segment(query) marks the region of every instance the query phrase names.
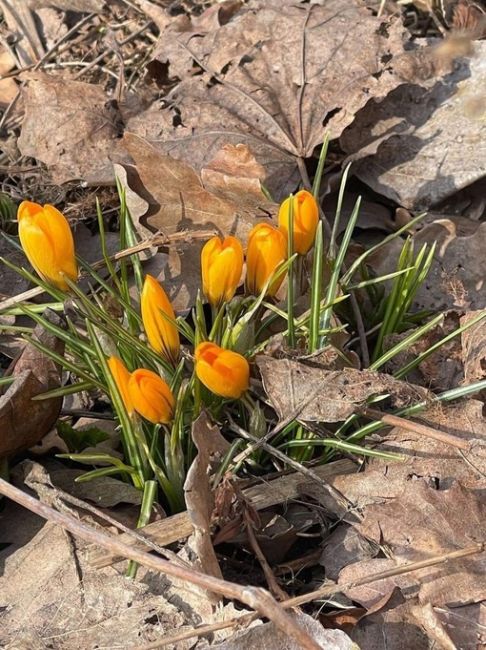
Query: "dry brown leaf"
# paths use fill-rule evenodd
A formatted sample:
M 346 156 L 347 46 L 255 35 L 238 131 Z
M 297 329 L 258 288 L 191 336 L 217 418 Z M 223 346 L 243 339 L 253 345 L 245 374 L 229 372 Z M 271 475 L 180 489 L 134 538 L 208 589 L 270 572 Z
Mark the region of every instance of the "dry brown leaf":
M 222 579 L 221 570 L 211 540 L 211 520 L 214 507 L 214 496 L 211 484 L 211 473 L 221 461 L 231 445 L 224 439 L 217 427 L 210 424 L 207 414 L 203 412 L 193 424 L 192 429 L 192 437 L 198 453 L 189 469 L 184 486 L 184 492 L 187 511 L 195 531 L 189 543 L 195 552 L 202 572 Z
M 297 645 L 295 641 L 285 634 L 276 629 L 273 623 L 265 623 L 237 633 L 222 643 L 213 645 L 218 650 L 253 650 L 257 648 L 263 650 L 301 650 L 301 646 Z M 323 648 L 327 650 L 357 650 L 356 646 L 346 634 L 339 630 L 324 629 L 321 624 L 309 615 L 302 613 L 294 614 L 295 621 Z
M 430 486 L 422 479 L 410 483 L 400 496 L 383 504 L 368 506 L 364 512 L 364 519 L 357 527 L 361 534 L 375 542 L 388 545 L 392 550 L 395 564 L 425 559 L 482 542 L 486 539 L 486 505 L 478 493 L 464 488 L 457 481 L 448 490 L 438 490 Z M 486 556 L 481 553 L 470 557 L 457 560 L 446 565 L 431 567 L 403 575 L 396 584 L 417 585 L 420 603 L 430 602 L 435 605 L 457 605 L 481 602 L 486 592 Z M 366 563 L 371 572 L 380 571 L 382 567 L 379 560 Z M 347 579 L 341 572 L 340 582 Z M 356 599 L 356 593 L 352 596 L 348 591 L 347 596 Z M 349 566 L 345 571 L 351 571 Z
M 444 217 L 435 220 L 425 226 L 412 237 L 417 251 L 426 243 L 431 244 L 435 242 L 437 247 L 429 274 L 417 292 L 413 305 L 414 309 L 429 309 L 435 312 L 451 309 L 472 310 L 484 309 L 486 305 L 485 279 L 486 275 L 486 223 L 479 223 L 460 217 Z M 396 262 L 402 245 L 399 241 L 385 247 L 370 257 L 369 261 L 378 275 L 396 270 Z
M 399 428 L 395 428 L 384 433 L 380 447 L 381 451 L 398 453 L 405 458 L 404 462 L 398 463 L 376 458 L 370 459 L 365 472 L 344 477 L 336 477 L 333 481 L 333 485 L 354 504 L 361 508 L 374 503 L 383 503 L 402 494 L 416 478 L 421 478 L 439 489 L 445 489 L 451 485 L 454 480 L 460 481 L 462 485 L 475 490 L 486 489 L 486 480 L 481 473 L 481 468 L 474 470 L 454 448 L 436 440 L 417 435 Z M 483 404 L 475 400 L 469 400 L 450 406 L 432 405 L 420 415 L 419 421 L 432 427 L 471 442 L 477 439 L 486 441 L 486 423 L 483 413 Z
M 474 46 L 475 51 L 472 59 L 462 59 L 452 74 L 446 76 L 428 89 L 413 85 L 402 86 L 394 91 L 381 103 L 371 102 L 358 114 L 355 121 L 341 137 L 341 144 L 346 152 L 353 153 L 361 149 L 368 156 L 355 165 L 354 173 L 376 191 L 392 199 L 402 206 L 415 209 L 427 208 L 486 175 L 486 42 L 477 42 Z M 375 154 L 372 147 L 374 141 L 380 142 Z
M 463 352 L 460 337 L 456 336 L 448 342 L 442 345 L 434 352 L 427 357 L 415 368 L 407 374 L 407 381 L 420 385 L 427 386 L 430 390 L 439 391 L 445 391 L 456 387 L 464 381 L 464 371 Z M 453 310 L 444 314 L 443 321 L 423 335 L 419 340 L 411 344 L 403 351 L 393 357 L 383 368 L 392 375 L 426 351 L 460 326 L 461 313 Z M 386 351 L 411 334 L 413 330 L 408 330 L 399 334 L 393 334 L 385 338 L 384 346 Z
M 60 184 L 73 179 L 82 179 L 88 183 L 99 185 L 113 182 L 113 168 L 109 157 L 117 152 L 122 155 L 119 139 L 123 131 L 123 120 L 119 110 L 114 103 L 109 101 L 101 86 L 50 76 L 40 71 L 22 74 L 22 79 L 27 82 L 23 91 L 25 114 L 18 146 L 23 155 L 35 158 L 46 164 L 55 183 Z
M 396 380 L 388 375 L 369 371 L 362 371 L 351 368 L 335 371 L 328 371 L 309 362 L 305 363 L 286 359 L 275 359 L 265 356 L 257 356 L 257 365 L 261 373 L 265 390 L 281 420 L 293 415 L 301 421 L 336 422 L 342 421 L 361 407 L 370 396 L 389 393 L 391 401 L 396 407 L 426 398 L 428 394 L 425 389 Z
M 443 607 L 436 607 L 434 609 L 454 643 L 462 650 L 482 650 L 486 645 L 486 602 L 482 603 L 451 608 Z
M 332 580 L 337 580 L 340 572 L 345 566 L 355 563 L 364 559 L 370 559 L 376 556 L 378 552 L 378 547 L 372 544 L 357 531 L 355 527 L 345 524 L 341 524 L 333 530 L 331 534 L 324 541 L 322 553 L 319 562 L 325 569 L 326 577 Z
M 140 233 L 145 236 L 161 231 L 168 235 L 182 230 L 212 232 L 225 236 L 231 234 L 238 236 L 244 240 L 254 223 L 276 212 L 277 206 L 266 199 L 261 190 L 260 181 L 265 173 L 245 145 L 224 147 L 203 172 L 203 177 L 211 189 L 206 188 L 198 174 L 187 164 L 162 153 L 141 137 L 128 133 L 123 137 L 123 144 L 133 160 L 133 165 L 115 165 L 116 172 L 127 191 L 127 205 Z M 204 241 L 196 240 L 180 246 L 180 252 L 173 247 L 166 253 L 157 255 L 147 262 L 145 270 L 163 282 L 176 309 L 183 310 L 193 306 L 200 284 L 200 251 Z
M 394 70 L 395 58 L 403 53 L 404 29 L 399 20 L 377 19 L 357 1 L 328 0 L 322 3 L 303 4 L 290 0 L 250 0 L 228 22 L 202 35 L 195 27 L 176 32 L 173 27 L 161 35 L 155 58 L 164 68 L 168 82 L 180 82 L 170 93 L 168 107 L 161 112 L 153 109 L 135 120 L 145 124 L 147 139 L 159 141 L 167 152 L 190 163 L 200 170 L 222 145 L 243 143 L 248 145 L 267 172 L 267 186 L 278 199 L 287 192 L 295 177 L 297 157 L 310 157 L 327 130 L 335 139 L 371 97 L 381 98 L 403 81 Z
M 0 516 L 0 565 L 2 569 L 0 577 L 0 646 L 6 650 L 16 650 L 23 648 L 30 650 L 43 650 L 48 646 L 61 650 L 78 650 L 82 648 L 109 647 L 121 644 L 126 647 L 153 642 L 185 624 L 185 619 L 175 606 L 169 603 L 160 592 L 152 593 L 148 585 L 151 574 L 139 570 L 140 581 L 128 580 L 113 569 L 93 570 L 86 565 L 84 554 L 79 552 L 81 544 L 58 526 L 44 522 L 35 516 L 27 535 L 19 535 L 19 531 L 23 532 L 25 510 L 10 506 Z M 181 650 L 190 646 L 181 643 Z
M 54 424 L 57 419 L 62 403 L 62 397 L 36 401 L 31 401 L 34 396 L 59 387 L 61 382 L 61 370 L 57 364 L 31 344 L 27 343 L 21 355 L 13 365 L 12 374 L 16 379 L 0 397 L 0 458 L 27 449 L 41 440 Z M 64 351 L 64 344 L 60 339 L 43 329 L 42 325 L 37 325 L 32 335 L 46 347 L 61 355 Z M 59 327 L 65 325 L 56 313 L 49 310 L 43 315 Z

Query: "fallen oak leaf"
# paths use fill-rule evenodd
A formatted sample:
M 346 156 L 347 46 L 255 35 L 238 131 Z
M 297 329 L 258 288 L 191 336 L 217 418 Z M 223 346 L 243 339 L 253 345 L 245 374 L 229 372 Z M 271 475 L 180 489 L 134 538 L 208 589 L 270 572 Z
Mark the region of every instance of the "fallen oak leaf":
M 323 368 L 300 361 L 287 359 L 276 359 L 262 355 L 257 357 L 256 363 L 261 373 L 265 390 L 280 419 L 284 420 L 294 414 L 295 418 L 302 421 L 335 422 L 343 421 L 363 406 L 371 395 L 388 394 L 393 405 L 398 407 L 427 398 L 430 394 L 426 389 L 397 380 L 387 374 L 350 368 L 334 371 L 328 371 Z
M 16 378 L 4 394 L 0 396 L 0 457 L 6 457 L 35 445 L 48 433 L 57 420 L 63 401 L 62 397 L 33 401 L 32 397 L 59 387 L 61 383 L 61 370 L 55 362 L 31 343 L 27 343 L 19 358 L 12 363 L 11 375 Z M 62 355 L 64 351 L 64 342 L 37 324 L 32 336 L 44 346 L 49 348 L 58 355 Z M 46 310 L 44 317 L 59 327 L 64 327 L 65 323 L 60 316 L 50 310 Z

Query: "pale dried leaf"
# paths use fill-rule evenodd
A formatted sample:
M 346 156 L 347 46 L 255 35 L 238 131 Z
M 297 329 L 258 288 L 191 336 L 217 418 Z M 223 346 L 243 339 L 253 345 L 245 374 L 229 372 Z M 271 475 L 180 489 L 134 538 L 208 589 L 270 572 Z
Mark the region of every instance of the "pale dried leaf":
M 253 650 L 257 648 L 261 650 L 300 650 L 300 648 L 292 638 L 276 628 L 273 623 L 266 623 L 242 632 L 238 632 L 232 637 L 222 643 L 211 646 L 220 650 Z M 320 623 L 307 614 L 294 614 L 295 621 L 323 648 L 327 650 L 358 650 L 357 647 L 345 633 L 339 630 L 324 629 Z
M 198 450 L 197 455 L 188 471 L 184 487 L 184 492 L 187 511 L 192 523 L 194 531 L 190 544 L 196 554 L 198 563 L 203 572 L 222 579 L 221 570 L 211 540 L 211 518 L 214 508 L 214 496 L 211 485 L 211 474 L 229 449 L 229 444 L 223 437 L 217 427 L 210 424 L 206 413 L 202 413 L 192 425 L 192 438 Z
M 462 60 L 455 70 L 428 89 L 413 85 L 402 86 L 394 91 L 381 103 L 371 102 L 360 112 L 355 121 L 341 137 L 341 143 L 346 152 L 353 153 L 361 149 L 366 155 L 373 152 L 373 142 L 381 141 L 375 154 L 362 159 L 354 168 L 354 173 L 376 191 L 409 208 L 418 209 L 427 208 L 486 175 L 486 42 L 476 42 L 473 58 Z
M 2 515 L 0 563 L 2 570 L 0 577 L 0 646 L 9 650 L 19 649 L 42 650 L 49 646 L 61 650 L 78 650 L 82 648 L 109 647 L 121 643 L 126 647 L 152 642 L 181 627 L 186 622 L 180 612 L 160 594 L 152 594 L 145 583 L 129 580 L 112 569 L 93 570 L 86 566 L 83 554 L 78 552 L 79 540 L 75 540 L 61 528 L 53 524 L 45 524 L 38 518 L 40 529 L 20 546 L 9 545 L 22 521 L 14 510 L 6 520 Z M 181 643 L 181 650 L 189 646 Z
M 428 394 L 425 389 L 396 380 L 385 374 L 348 368 L 336 371 L 329 371 L 310 363 L 260 356 L 256 360 L 262 376 L 265 390 L 281 420 L 293 415 L 301 421 L 335 422 L 342 421 L 363 406 L 367 399 L 373 395 L 388 393 L 393 404 L 399 406 L 423 399 Z
M 27 0 L 26 4 L 32 9 L 36 10 L 42 7 L 55 7 L 64 11 L 82 12 L 89 13 L 93 12 L 98 13 L 102 12 L 105 4 L 105 0 Z
M 46 164 L 52 176 L 54 182 L 60 184 L 73 179 L 82 179 L 88 183 L 99 185 L 113 182 L 113 168 L 109 157 L 116 153 L 123 154 L 119 141 L 123 123 L 119 110 L 115 104 L 109 101 L 101 86 L 50 76 L 40 71 L 24 73 L 21 78 L 27 82 L 23 91 L 25 107 L 25 115 L 18 143 L 22 155 L 35 158 Z
M 233 234 L 244 240 L 255 222 L 276 213 L 277 206 L 266 199 L 261 190 L 260 180 L 264 175 L 264 171 L 244 145 L 223 148 L 204 171 L 205 177 L 212 189 L 206 189 L 200 177 L 190 165 L 164 154 L 157 148 L 142 138 L 128 132 L 123 139 L 123 143 L 135 164 L 116 165 L 116 172 L 127 191 L 127 205 L 141 235 L 147 237 L 158 231 L 168 235 L 187 230 L 191 233 L 200 231 L 223 235 Z M 200 252 L 205 240 L 198 239 L 169 249 L 168 253 L 158 254 L 147 262 L 145 270 L 163 283 L 176 310 L 185 310 L 193 305 L 200 285 Z
M 346 524 L 342 524 L 333 530 L 333 531 L 324 541 L 322 553 L 319 562 L 325 569 L 326 577 L 332 580 L 337 580 L 341 570 L 346 566 L 365 559 L 369 559 L 375 557 L 378 552 L 378 547 L 372 544 L 353 527 Z
M 4 108 L 15 98 L 18 92 L 18 88 L 17 84 L 13 78 L 7 78 L 5 79 L 0 79 L 0 107 Z M 0 76 L 4 76 L 15 67 L 15 61 L 10 52 L 2 47 L 0 45 Z
M 285 194 L 296 172 L 296 157 L 308 157 L 321 142 L 326 130 L 335 138 L 353 121 L 355 113 L 372 97 L 381 98 L 403 81 L 395 71 L 396 57 L 403 54 L 404 29 L 400 21 L 374 18 L 360 3 L 328 0 L 324 3 L 301 4 L 291 0 L 250 0 L 224 24 L 202 35 L 195 28 L 177 32 L 173 29 L 161 35 L 155 58 L 163 66 L 168 80 L 180 82 L 170 94 L 170 106 L 157 118 L 154 114 L 143 118 L 148 139 L 161 141 L 167 152 L 202 169 L 222 144 L 247 144 L 268 173 L 267 186 L 278 196 Z M 196 74 L 201 64 L 204 74 Z

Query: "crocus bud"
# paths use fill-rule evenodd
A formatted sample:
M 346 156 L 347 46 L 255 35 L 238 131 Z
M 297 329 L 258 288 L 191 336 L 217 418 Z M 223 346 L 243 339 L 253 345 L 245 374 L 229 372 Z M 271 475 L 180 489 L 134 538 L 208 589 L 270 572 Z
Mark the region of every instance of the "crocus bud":
M 116 384 L 127 412 L 129 414 L 133 413 L 134 408 L 128 390 L 128 385 L 130 377 L 130 373 L 122 361 L 117 356 L 113 356 L 108 359 L 107 363 L 110 371 Z
M 288 228 L 290 213 L 290 202 L 293 201 L 293 250 L 301 255 L 305 255 L 313 245 L 319 220 L 319 209 L 316 201 L 313 195 L 309 192 L 305 190 L 301 190 L 295 196 L 286 198 L 280 206 L 278 217 L 279 227 L 288 237 Z
M 244 253 L 242 246 L 237 238 L 230 236 L 222 239 L 216 236 L 206 242 L 201 253 L 201 262 L 203 291 L 211 305 L 218 306 L 224 302 L 231 300 L 234 296 L 242 274 Z
M 128 385 L 128 392 L 134 408 L 141 416 L 154 424 L 163 423 L 168 423 L 172 420 L 175 401 L 173 395 L 167 383 L 158 375 L 154 372 L 147 369 L 137 369 L 131 374 Z
M 20 242 L 27 258 L 39 276 L 47 282 L 62 290 L 67 290 L 68 286 L 65 277 L 73 281 L 77 281 L 78 271 L 75 257 L 73 236 L 68 222 L 64 215 L 53 206 L 48 204 L 43 206 L 29 201 L 23 201 L 19 206 L 17 216 Z
M 142 319 L 147 338 L 152 348 L 164 357 L 172 366 L 176 364 L 179 356 L 180 346 L 179 332 L 175 323 L 175 313 L 164 289 L 154 277 L 146 274 L 141 296 L 141 311 Z
M 195 351 L 195 357 L 196 363 L 195 368 L 198 379 L 213 393 L 225 398 L 238 399 L 249 387 L 249 364 L 243 356 L 235 352 L 224 349 L 211 342 L 203 342 L 198 345 Z
M 286 258 L 287 250 L 287 244 L 285 235 L 278 229 L 268 223 L 260 223 L 253 228 L 249 236 L 246 258 L 247 266 L 246 284 L 248 292 L 254 295 L 260 294 L 265 284 L 276 269 Z M 273 297 L 277 292 L 284 278 L 283 276 L 273 281 L 269 286 L 266 294 Z

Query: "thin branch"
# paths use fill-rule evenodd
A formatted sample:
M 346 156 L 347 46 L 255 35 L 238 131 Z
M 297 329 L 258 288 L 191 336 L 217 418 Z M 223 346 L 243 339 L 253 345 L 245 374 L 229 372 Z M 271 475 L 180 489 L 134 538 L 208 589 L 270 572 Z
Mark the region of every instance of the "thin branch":
M 385 414 L 375 409 L 365 408 L 363 411 L 363 415 L 395 427 L 399 427 L 408 431 L 442 442 L 447 445 L 460 449 L 464 451 L 468 451 L 470 447 L 469 441 L 461 439 L 445 432 L 437 430 L 431 427 L 391 414 Z
M 150 569 L 196 585 L 208 591 L 218 593 L 232 599 L 238 600 L 272 620 L 278 628 L 291 637 L 303 648 L 310 650 L 321 650 L 320 645 L 309 636 L 282 608 L 266 590 L 249 586 L 245 587 L 207 575 L 193 569 L 186 568 L 126 545 L 121 541 L 91 527 L 73 517 L 57 511 L 0 478 L 0 493 L 45 519 L 57 524 L 77 537 L 110 550 L 111 553 L 121 555 Z

